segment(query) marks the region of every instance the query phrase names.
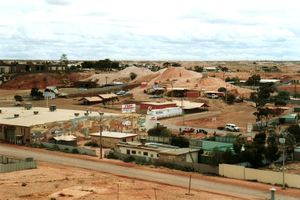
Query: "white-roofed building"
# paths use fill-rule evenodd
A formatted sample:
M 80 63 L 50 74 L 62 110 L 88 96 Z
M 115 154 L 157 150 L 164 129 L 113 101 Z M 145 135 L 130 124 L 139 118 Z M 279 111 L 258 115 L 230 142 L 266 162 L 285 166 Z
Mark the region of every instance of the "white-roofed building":
M 28 109 L 21 107 L 2 107 L 0 110 L 0 140 L 6 142 L 19 144 L 30 143 L 33 141 L 33 136 L 35 135 L 32 131 L 41 126 L 45 127 L 49 124 L 57 122 L 69 122 L 69 124 L 72 120 L 83 121 L 89 119 L 95 118 L 95 120 L 100 117 L 98 112 L 89 112 L 76 110 L 58 109 L 52 109 L 41 107 L 35 107 Z M 106 113 L 105 112 L 104 117 L 109 116 L 115 116 L 118 114 Z

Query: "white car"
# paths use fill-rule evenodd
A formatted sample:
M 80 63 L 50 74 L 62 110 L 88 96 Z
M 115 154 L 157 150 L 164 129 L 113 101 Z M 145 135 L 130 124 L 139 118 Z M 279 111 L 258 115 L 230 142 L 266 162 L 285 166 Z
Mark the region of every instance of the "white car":
M 231 124 L 229 123 L 225 125 L 224 129 L 229 131 L 238 132 L 240 131 L 240 128 L 234 124 Z

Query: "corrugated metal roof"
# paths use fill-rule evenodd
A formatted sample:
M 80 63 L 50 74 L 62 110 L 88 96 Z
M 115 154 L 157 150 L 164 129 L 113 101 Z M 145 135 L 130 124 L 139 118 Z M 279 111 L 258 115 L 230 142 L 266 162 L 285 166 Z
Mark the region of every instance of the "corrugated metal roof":
M 123 138 L 134 137 L 138 135 L 136 134 L 126 133 L 118 132 L 102 131 L 102 137 L 115 138 Z M 89 134 L 92 136 L 96 136 L 100 137 L 100 132 L 95 133 Z
M 115 98 L 119 97 L 115 94 L 99 94 L 98 96 L 103 99 L 108 99 Z
M 184 109 L 192 109 L 199 108 L 208 107 L 208 105 L 204 103 L 193 102 L 187 101 L 180 101 L 175 100 L 171 101 L 177 104 L 176 105 L 179 107 L 182 107 Z
M 61 136 L 53 137 L 55 140 L 60 141 L 73 141 L 77 139 L 78 138 L 72 135 L 63 135 Z
M 79 100 L 80 101 L 85 100 L 91 102 L 99 102 L 103 101 L 103 99 L 97 96 L 93 96 L 95 97 L 84 97 Z

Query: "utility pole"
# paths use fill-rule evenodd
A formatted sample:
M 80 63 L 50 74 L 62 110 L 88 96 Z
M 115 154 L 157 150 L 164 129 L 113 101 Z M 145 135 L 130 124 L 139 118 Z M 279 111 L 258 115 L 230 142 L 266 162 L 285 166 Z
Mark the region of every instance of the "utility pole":
M 102 159 L 103 158 L 102 153 L 102 118 L 104 114 L 103 112 L 99 112 L 100 117 L 99 124 L 99 131 L 100 137 L 99 138 L 100 142 L 99 140 L 100 152 L 100 159 Z
M 286 140 L 285 140 L 284 136 L 281 138 L 279 138 L 279 142 L 282 144 L 283 152 L 283 156 L 282 154 L 283 158 L 282 171 L 282 188 L 284 191 L 285 187 L 285 144 Z

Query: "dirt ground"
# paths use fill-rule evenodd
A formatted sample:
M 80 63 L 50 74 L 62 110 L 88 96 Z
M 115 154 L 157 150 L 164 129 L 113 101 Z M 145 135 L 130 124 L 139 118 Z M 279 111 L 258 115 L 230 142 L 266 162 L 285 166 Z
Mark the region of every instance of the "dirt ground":
M 109 200 L 122 199 L 138 199 L 142 200 L 151 199 L 161 199 L 178 200 L 182 199 L 217 200 L 221 199 L 226 200 L 238 200 L 239 198 L 219 194 L 200 191 L 191 191 L 191 195 L 187 195 L 188 190 L 184 188 L 175 187 L 161 184 L 126 178 L 124 178 L 112 175 L 83 169 L 68 167 L 62 165 L 58 165 L 41 162 L 38 165 L 38 169 L 27 170 L 1 174 L 0 183 L 0 199 L 8 199 L 10 200 L 25 199 L 31 200 L 36 199 L 47 199 L 56 198 L 57 200 L 62 199 L 80 199 L 84 200 L 101 199 Z
M 247 123 L 254 123 L 255 121 L 255 117 L 253 114 L 256 110 L 251 104 L 247 103 L 239 103 L 232 105 L 226 105 L 220 100 L 211 100 L 214 101 L 210 103 L 211 107 L 209 107 L 210 112 L 211 111 L 212 115 L 199 115 L 199 118 L 190 120 L 188 115 L 184 117 L 184 122 L 185 126 L 197 127 L 210 128 L 216 128 L 220 126 L 224 126 L 227 123 L 233 123 L 237 125 L 241 128 L 241 131 L 246 131 Z M 182 121 L 178 121 L 178 125 L 182 125 Z

